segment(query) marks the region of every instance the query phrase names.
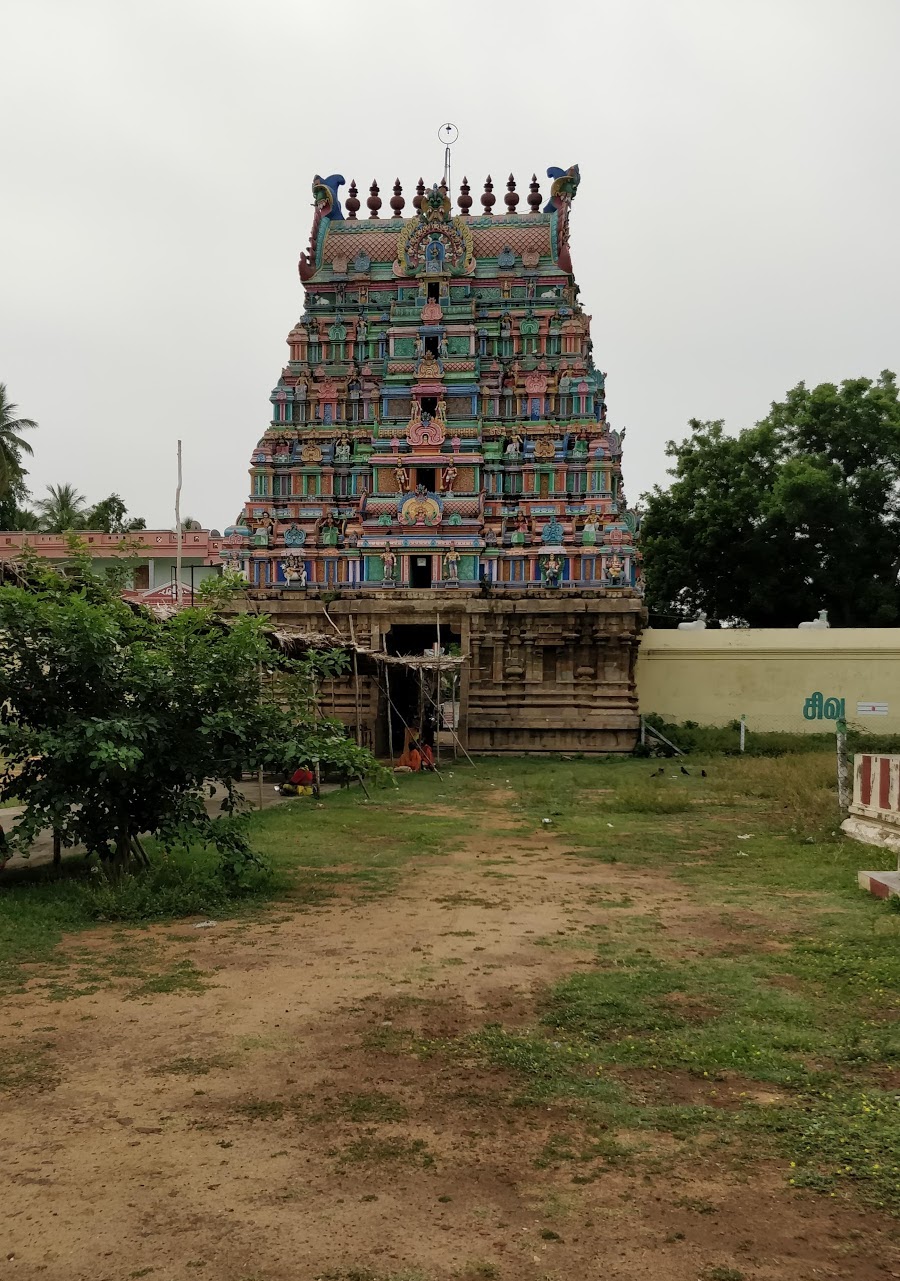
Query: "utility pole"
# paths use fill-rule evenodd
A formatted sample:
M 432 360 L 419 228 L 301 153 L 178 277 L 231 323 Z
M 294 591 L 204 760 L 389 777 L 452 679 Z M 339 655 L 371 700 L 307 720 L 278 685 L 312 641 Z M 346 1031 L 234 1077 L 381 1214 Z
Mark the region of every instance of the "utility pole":
M 175 503 L 176 546 L 175 598 L 177 608 L 181 607 L 183 598 L 181 578 L 183 534 L 180 513 L 182 481 L 182 443 L 180 438 L 177 442 L 177 479 Z

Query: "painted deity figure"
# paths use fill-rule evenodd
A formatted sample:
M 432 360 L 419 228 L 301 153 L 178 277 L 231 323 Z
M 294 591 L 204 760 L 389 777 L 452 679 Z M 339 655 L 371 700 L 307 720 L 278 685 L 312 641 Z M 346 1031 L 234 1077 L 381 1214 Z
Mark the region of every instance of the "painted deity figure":
M 439 242 L 433 241 L 427 247 L 425 256 L 426 260 L 426 274 L 430 274 L 441 273 L 443 252 Z
M 505 451 L 506 456 L 516 456 L 520 453 L 522 438 L 518 432 L 513 432 L 506 446 Z
M 594 515 L 590 514 L 585 520 L 582 532 L 582 543 L 585 545 L 595 545 L 597 540 L 598 527 Z
M 341 463 L 346 463 L 350 461 L 351 451 L 351 443 L 349 439 L 346 435 L 342 435 L 335 448 L 335 461 Z
M 547 586 L 555 587 L 559 585 L 559 580 L 562 567 L 560 559 L 555 555 L 551 555 L 544 561 L 544 573 L 545 581 Z
M 624 570 L 623 562 L 618 555 L 614 553 L 610 558 L 607 565 L 607 576 L 614 581 L 622 577 Z
M 298 561 L 286 561 L 281 563 L 281 567 L 285 582 L 290 587 L 298 587 L 305 588 L 308 583 L 307 571 L 305 561 L 300 560 Z
M 410 479 L 408 470 L 401 462 L 394 470 L 398 491 L 402 493 L 406 492 L 408 488 Z
M 396 558 L 389 547 L 382 553 L 383 577 L 384 581 L 390 582 L 393 581 L 396 567 Z
M 460 557 L 455 544 L 451 543 L 449 550 L 444 556 L 445 578 L 451 582 L 457 582 L 459 577 L 459 565 Z
M 458 474 L 458 469 L 451 463 L 442 470 L 442 482 L 444 490 L 449 493 L 453 492 L 454 484 Z

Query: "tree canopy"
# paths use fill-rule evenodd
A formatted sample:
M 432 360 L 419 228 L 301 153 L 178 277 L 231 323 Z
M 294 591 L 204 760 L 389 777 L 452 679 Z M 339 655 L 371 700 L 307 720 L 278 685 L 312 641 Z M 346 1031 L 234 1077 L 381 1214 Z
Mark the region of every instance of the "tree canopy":
M 146 529 L 145 519 L 129 517 L 125 503 L 119 494 L 113 493 L 92 506 L 73 484 L 47 485 L 47 497 L 38 500 L 35 504 L 39 528 L 45 532 L 62 533 L 82 529 L 88 529 L 113 534 L 125 534 Z
M 712 618 L 758 626 L 794 626 L 825 608 L 833 626 L 893 626 L 900 623 L 900 404 L 895 374 L 884 370 L 878 379 L 859 378 L 808 389 L 802 381 L 757 424 L 732 437 L 721 422 L 690 421 L 691 435 L 681 443 L 668 442 L 673 484 L 646 495 L 641 536 L 650 621 L 690 617 L 702 611 Z
M 21 433 L 38 428 L 38 424 L 33 420 L 18 416 L 18 406 L 11 401 L 5 383 L 0 383 L 0 499 L 16 496 L 16 490 L 23 491 L 23 477 L 27 474 L 22 464 L 22 454 L 32 455 L 33 451 L 31 446 Z
M 85 519 L 89 510 L 85 496 L 79 492 L 73 484 L 47 485 L 47 497 L 38 499 L 35 504 L 41 528 L 44 532 L 61 533 L 85 527 Z
M 130 518 L 124 501 L 118 493 L 113 493 L 98 503 L 86 514 L 84 528 L 112 534 L 123 534 L 146 529 L 146 522 L 144 518 Z
M 12 794 L 26 807 L 10 833 L 10 847 L 26 852 L 39 830 L 54 829 L 64 846 L 82 844 L 116 867 L 144 857 L 141 834 L 154 834 L 166 849 L 200 840 L 218 847 L 226 867 L 239 876 L 253 856 L 240 824 L 227 816 L 240 806 L 236 785 L 242 774 L 262 768 L 287 772 L 302 761 L 338 767 L 353 777 L 375 769 L 373 756 L 348 739 L 341 724 L 316 717 L 314 693 L 317 683 L 342 671 L 347 660 L 341 651 L 316 652 L 292 660 L 273 647 L 264 617 L 245 615 L 227 624 L 207 610 L 185 610 L 166 622 L 124 603 L 83 564 L 68 576 L 32 561 L 23 585 L 0 587 L 0 798 Z M 209 782 L 224 786 L 226 816 L 210 818 L 203 804 Z M 277 696 L 267 692 L 277 680 Z

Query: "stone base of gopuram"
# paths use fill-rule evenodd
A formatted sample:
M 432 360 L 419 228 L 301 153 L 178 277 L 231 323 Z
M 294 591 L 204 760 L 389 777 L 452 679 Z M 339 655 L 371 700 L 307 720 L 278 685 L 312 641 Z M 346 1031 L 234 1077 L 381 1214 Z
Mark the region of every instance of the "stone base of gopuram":
M 463 584 L 448 590 L 414 590 L 388 586 L 337 593 L 317 589 L 260 591 L 253 594 L 252 607 L 270 614 L 276 626 L 321 634 L 337 644 L 352 637 L 367 651 L 420 656 L 437 642 L 465 660 L 455 668 L 459 744 L 472 753 L 627 753 L 634 749 L 640 728 L 634 670 L 644 615 L 641 597 L 631 589 L 495 589 L 491 595 Z M 381 755 L 397 746 L 398 722 L 413 723 L 416 691 L 411 685 L 430 678 L 396 664 L 378 663 L 360 654 L 358 681 L 350 675 L 322 686 L 320 710 L 359 730 L 363 741 Z M 388 705 L 394 709 L 388 734 Z

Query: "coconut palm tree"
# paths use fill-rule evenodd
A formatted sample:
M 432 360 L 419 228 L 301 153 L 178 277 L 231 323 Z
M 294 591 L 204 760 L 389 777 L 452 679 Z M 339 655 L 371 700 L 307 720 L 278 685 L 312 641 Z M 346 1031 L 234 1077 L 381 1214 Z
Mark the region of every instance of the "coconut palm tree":
M 6 384 L 0 382 L 0 495 L 6 496 L 22 478 L 26 474 L 21 462 L 21 454 L 33 454 L 32 446 L 21 436 L 20 432 L 37 428 L 38 424 L 32 420 L 18 417 L 18 406 L 9 399 Z
M 85 497 L 71 484 L 63 484 L 58 486 L 52 485 L 47 486 L 49 497 L 36 500 L 35 507 L 38 514 L 41 528 L 46 532 L 61 533 L 78 528 L 84 528 L 87 509 Z

